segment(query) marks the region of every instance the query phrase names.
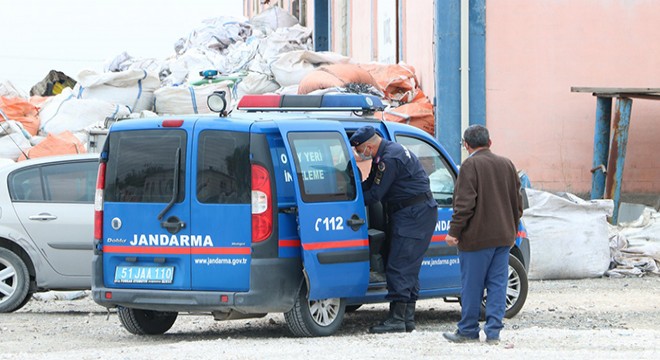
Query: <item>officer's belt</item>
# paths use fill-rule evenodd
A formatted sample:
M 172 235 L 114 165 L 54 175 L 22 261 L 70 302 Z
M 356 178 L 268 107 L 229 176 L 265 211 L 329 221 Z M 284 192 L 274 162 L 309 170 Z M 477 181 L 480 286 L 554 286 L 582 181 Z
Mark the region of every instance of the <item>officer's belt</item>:
M 387 204 L 389 212 L 393 213 L 404 208 L 423 202 L 427 200 L 433 199 L 433 196 L 431 192 L 426 192 L 404 200 L 397 202 L 388 202 Z

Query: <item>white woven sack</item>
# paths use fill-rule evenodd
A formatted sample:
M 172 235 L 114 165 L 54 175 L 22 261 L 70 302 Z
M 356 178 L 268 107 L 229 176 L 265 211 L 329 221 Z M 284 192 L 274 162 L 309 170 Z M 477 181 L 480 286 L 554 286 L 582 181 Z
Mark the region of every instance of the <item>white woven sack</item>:
M 302 78 L 317 67 L 323 65 L 339 63 L 345 63 L 349 62 L 350 58 L 344 56 L 333 52 L 317 52 L 305 50 L 298 50 L 279 54 L 271 65 L 271 70 L 276 81 L 283 87 L 299 84 Z
M 0 126 L 3 126 L 0 130 L 0 158 L 16 161 L 23 152 L 27 152 L 32 146 L 30 140 L 31 136 L 23 128 L 20 122 L 11 120 L 7 121 L 0 121 Z
M 139 112 L 143 110 L 151 110 L 153 106 L 154 91 L 160 87 L 160 81 L 156 73 L 139 69 L 131 69 L 123 71 L 99 73 L 89 70 L 84 70 L 80 72 L 78 76 L 79 80 L 74 89 L 74 93 L 78 99 L 90 99 L 101 100 L 113 104 L 128 107 L 131 112 Z
M 130 112 L 127 107 L 113 104 L 105 101 L 93 99 L 79 99 L 75 97 L 70 89 L 66 89 L 62 93 L 50 98 L 44 104 L 39 114 L 41 121 L 40 135 L 45 135 L 49 133 L 58 134 L 67 130 L 73 133 L 80 131 L 95 123 L 104 122 L 107 118 L 116 119 L 128 116 Z
M 572 194 L 567 194 L 563 197 L 539 190 L 525 189 L 529 202 L 529 208 L 524 211 L 523 218 L 530 242 L 530 266 L 528 278 L 536 280 L 565 279 L 574 279 L 600 277 L 608 270 L 610 262 L 610 252 L 607 216 L 611 216 L 613 207 L 613 200 L 595 200 L 585 201 Z
M 163 87 L 155 91 L 155 111 L 161 115 L 203 114 L 211 112 L 207 104 L 207 97 L 215 91 L 225 91 L 225 97 L 228 102 L 227 110 L 230 107 L 232 98 L 229 86 L 233 82 L 229 81 L 221 81 L 221 82 L 197 86 L 169 86 Z

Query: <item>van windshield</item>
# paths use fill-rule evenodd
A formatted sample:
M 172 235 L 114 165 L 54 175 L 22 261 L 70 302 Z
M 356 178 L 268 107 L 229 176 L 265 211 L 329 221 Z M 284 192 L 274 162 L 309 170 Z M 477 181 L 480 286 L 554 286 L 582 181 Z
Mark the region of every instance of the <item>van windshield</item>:
M 181 149 L 181 162 L 179 174 L 179 192 L 176 202 L 182 202 L 185 196 L 186 144 L 186 132 L 182 130 L 159 130 L 130 131 L 114 132 L 109 135 L 109 151 L 112 155 L 107 163 L 105 195 L 105 201 L 112 202 L 167 203 L 172 199 L 177 149 Z

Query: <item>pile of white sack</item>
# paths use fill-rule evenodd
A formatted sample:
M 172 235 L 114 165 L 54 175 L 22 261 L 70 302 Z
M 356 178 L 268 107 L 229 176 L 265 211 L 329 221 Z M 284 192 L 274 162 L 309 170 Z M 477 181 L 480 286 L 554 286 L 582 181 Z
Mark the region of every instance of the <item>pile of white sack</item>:
M 329 66 L 355 66 L 347 70 L 349 77 L 342 78 L 331 72 L 321 74 L 341 82 L 318 89 L 327 92 L 356 92 L 352 83 L 375 85 L 370 89 L 388 104 L 399 106 L 417 102 L 407 110 L 424 121 L 406 120 L 433 134 L 433 115 L 432 104 L 419 88 L 414 69 L 406 64 L 356 64 L 348 57 L 332 52 L 313 52 L 312 30 L 300 25 L 295 17 L 275 5 L 250 19 L 223 16 L 203 20 L 200 25 L 174 43 L 173 55 L 165 59 L 146 58 L 137 59 L 124 52 L 107 61 L 102 72 L 84 69 L 77 74 L 76 80 L 55 70 L 32 88 L 30 97 L 7 81 L 0 79 L 0 111 L 4 111 L 0 124 L 0 157 L 5 160 L 19 160 L 51 134 L 71 133 L 87 147 L 89 135 L 103 130 L 116 120 L 164 115 L 201 114 L 211 112 L 206 103 L 207 96 L 217 91 L 225 91 L 231 110 L 243 95 L 271 93 L 296 94 L 303 79 L 307 79 Z M 351 80 L 351 72 L 366 74 L 370 81 Z M 15 99 L 22 99 L 24 103 L 15 103 Z M 396 110 L 405 113 L 405 109 Z
M 647 207 L 641 217 L 635 221 L 614 226 L 608 222 L 608 217 L 612 215 L 613 201 L 608 199 L 598 200 L 584 200 L 574 195 L 567 193 L 559 195 L 532 189 L 525 189 L 529 202 L 529 208 L 524 211 L 523 219 L 530 242 L 530 255 L 529 278 L 538 280 L 590 278 L 604 276 L 618 277 L 627 276 L 660 275 L 660 214 L 655 209 Z
M 9 81 L 0 79 L 0 111 L 5 110 L 0 116 L 0 157 L 4 160 L 17 160 L 21 155 L 40 143 L 50 134 L 73 133 L 83 144 L 87 144 L 88 134 L 95 129 L 106 129 L 111 122 L 122 118 L 153 116 L 160 114 L 189 114 L 210 112 L 206 104 L 206 97 L 215 91 L 225 91 L 230 100 L 242 93 L 264 93 L 281 88 L 273 72 L 282 54 L 299 50 L 301 58 L 312 49 L 312 31 L 297 24 L 297 19 L 277 6 L 250 19 L 223 17 L 208 19 L 174 44 L 174 54 L 166 59 L 136 59 L 124 52 L 107 62 L 103 73 L 85 69 L 78 73 L 76 86 L 63 88 L 51 96 L 28 96 Z M 322 64 L 348 60 L 335 54 L 321 56 L 311 59 Z M 211 69 L 230 75 L 223 78 L 204 78 L 199 72 Z M 34 129 L 26 129 L 26 115 L 31 124 L 37 124 Z M 13 101 L 17 98 L 24 98 L 24 103 L 16 105 Z M 291 62 L 290 55 L 286 56 L 285 62 Z

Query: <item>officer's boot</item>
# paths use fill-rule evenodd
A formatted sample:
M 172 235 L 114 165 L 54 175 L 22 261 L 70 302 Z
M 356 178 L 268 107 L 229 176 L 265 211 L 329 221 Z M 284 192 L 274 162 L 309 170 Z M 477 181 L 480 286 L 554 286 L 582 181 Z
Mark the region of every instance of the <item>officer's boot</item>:
M 415 320 L 414 320 L 416 301 L 412 301 L 407 303 L 406 307 L 405 316 L 405 328 L 406 332 L 411 332 L 416 329 L 415 328 Z
M 407 304 L 404 302 L 390 302 L 390 314 L 388 318 L 380 324 L 372 327 L 371 327 L 368 332 L 375 333 L 405 332 L 406 330 L 405 322 L 406 306 Z

